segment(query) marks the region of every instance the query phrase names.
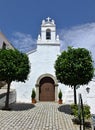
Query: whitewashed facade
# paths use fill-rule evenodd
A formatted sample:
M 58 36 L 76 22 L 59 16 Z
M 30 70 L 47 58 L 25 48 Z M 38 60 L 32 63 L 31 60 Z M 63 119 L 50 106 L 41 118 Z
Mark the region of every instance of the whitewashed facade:
M 36 90 L 36 98 L 38 102 L 39 100 L 39 91 L 38 82 L 41 82 L 38 80 L 45 77 L 49 77 L 53 79 L 55 83 L 55 101 L 57 101 L 58 89 L 58 84 L 57 80 L 55 76 L 54 64 L 58 54 L 60 54 L 60 42 L 59 37 L 60 36 L 56 35 L 56 26 L 54 22 L 54 20 L 50 20 L 50 18 L 47 18 L 47 21 L 43 20 L 41 26 L 41 34 L 38 35 L 37 44 L 37 49 L 32 51 L 28 53 L 28 56 L 30 61 L 31 67 L 31 71 L 29 75 L 28 80 L 27 79 L 26 83 L 15 83 L 15 81 L 12 85 L 13 88 L 14 86 L 17 91 L 17 101 L 26 102 L 31 102 L 31 94 L 32 88 L 35 88 Z
M 52 81 L 54 84 L 54 101 L 57 101 L 58 99 L 58 93 L 59 89 L 61 89 L 63 94 L 63 103 L 65 103 L 69 104 L 73 102 L 73 89 L 69 88 L 69 87 L 59 83 L 58 82 L 56 78 L 55 73 L 54 66 L 56 58 L 57 60 L 57 55 L 60 54 L 60 42 L 59 37 L 56 33 L 56 26 L 54 20 L 51 20 L 50 18 L 46 18 L 48 19 L 42 21 L 41 28 L 41 34 L 38 35 L 37 44 L 37 49 L 32 51 L 28 53 L 28 55 L 30 62 L 31 66 L 31 70 L 27 81 L 24 83 L 18 83 L 16 82 L 12 83 L 11 87 L 16 89 L 17 95 L 17 101 L 20 102 L 31 102 L 31 96 L 32 88 L 35 88 L 36 92 L 36 97 L 37 101 L 40 101 L 41 97 L 40 96 L 40 91 L 42 91 L 40 87 L 41 87 L 41 82 L 45 77 L 49 77 Z M 88 85 L 82 86 L 78 89 L 77 90 L 77 96 L 79 92 L 80 93 L 82 94 L 84 103 L 90 105 L 91 109 L 91 113 L 95 113 L 95 101 L 94 103 L 95 97 L 95 82 L 93 81 L 91 81 Z M 87 87 L 91 88 L 90 89 L 89 94 L 86 90 Z

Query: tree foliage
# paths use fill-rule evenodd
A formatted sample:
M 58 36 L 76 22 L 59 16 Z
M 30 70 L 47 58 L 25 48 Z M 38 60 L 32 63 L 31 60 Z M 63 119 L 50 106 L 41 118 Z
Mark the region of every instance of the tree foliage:
M 87 49 L 83 48 L 75 48 L 77 49 L 70 47 L 69 46 L 67 51 L 63 51 L 58 57 L 55 63 L 55 71 L 57 79 L 62 83 L 66 85 L 74 86 L 74 97 L 76 98 L 76 90 L 75 90 L 77 85 L 83 85 L 88 83 L 92 79 L 94 74 L 94 70 L 92 58 L 91 54 Z M 76 100 L 75 102 L 76 105 Z M 73 99 L 75 100 L 77 99 L 75 99 Z
M 17 50 L 13 50 L 11 49 L 7 50 L 5 49 L 1 49 L 0 52 L 0 81 L 5 81 L 8 85 L 7 96 L 6 101 L 6 105 L 4 106 L 8 107 L 9 98 L 9 94 L 8 94 L 10 89 L 10 85 L 12 81 L 18 81 L 25 82 L 25 80 L 26 80 L 30 70 L 29 60 L 26 54 L 22 53 Z

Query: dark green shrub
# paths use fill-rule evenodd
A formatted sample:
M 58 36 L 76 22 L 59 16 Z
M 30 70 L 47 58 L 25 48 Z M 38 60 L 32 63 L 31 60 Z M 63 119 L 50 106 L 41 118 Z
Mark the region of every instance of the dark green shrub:
M 87 105 L 85 105 L 83 106 L 84 110 L 84 115 L 85 119 L 87 119 L 91 117 L 90 111 L 90 107 Z M 71 103 L 71 108 L 72 112 L 75 117 L 78 117 L 78 105 L 72 104 Z
M 90 118 L 91 116 L 90 110 L 90 106 L 86 105 L 84 105 L 84 115 L 86 119 Z
M 62 91 L 60 90 L 58 95 L 59 99 L 62 99 Z
M 34 87 L 32 90 L 31 98 L 34 99 L 36 97 L 36 93 Z

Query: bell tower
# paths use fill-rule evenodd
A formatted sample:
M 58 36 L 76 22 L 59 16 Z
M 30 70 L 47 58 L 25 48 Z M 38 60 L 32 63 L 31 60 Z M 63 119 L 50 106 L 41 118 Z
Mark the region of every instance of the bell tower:
M 41 29 L 41 34 L 38 35 L 37 44 L 60 44 L 59 40 L 59 36 L 57 35 L 56 34 L 56 26 L 54 20 L 53 20 L 49 17 L 47 18 L 45 19 L 47 20 L 42 20 Z

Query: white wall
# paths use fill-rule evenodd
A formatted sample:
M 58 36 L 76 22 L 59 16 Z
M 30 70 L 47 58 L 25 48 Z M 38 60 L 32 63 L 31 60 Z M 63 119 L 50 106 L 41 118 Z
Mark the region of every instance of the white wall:
M 60 46 L 56 45 L 58 46 L 52 45 L 38 45 L 37 51 L 33 52 L 35 53 L 30 53 L 29 56 L 28 54 L 31 66 L 31 71 L 29 75 L 28 80 L 27 79 L 26 83 L 21 83 L 13 82 L 11 86 L 13 87 L 11 88 L 15 88 L 17 92 L 17 101 L 20 102 L 31 102 L 31 92 L 33 87 L 34 89 L 37 80 L 39 76 L 43 75 L 41 74 L 49 73 L 55 76 L 54 64 L 58 54 L 60 53 Z

